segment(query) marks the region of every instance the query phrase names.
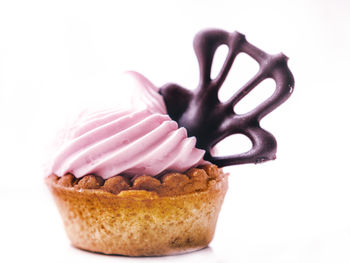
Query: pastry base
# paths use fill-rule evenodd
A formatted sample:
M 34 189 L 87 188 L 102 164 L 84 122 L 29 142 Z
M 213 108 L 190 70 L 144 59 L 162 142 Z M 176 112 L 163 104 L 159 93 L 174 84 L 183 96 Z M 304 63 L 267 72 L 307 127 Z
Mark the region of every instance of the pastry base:
M 98 189 L 77 189 L 73 187 L 65 187 L 57 184 L 47 179 L 47 183 L 53 195 L 64 223 L 65 229 L 69 238 L 74 246 L 86 250 L 108 254 L 117 254 L 131 256 L 155 256 L 177 254 L 201 249 L 208 246 L 213 237 L 218 217 L 228 186 L 227 175 L 223 175 L 216 180 L 208 181 L 208 188 L 204 191 L 174 196 L 159 197 L 156 193 L 144 190 L 134 190 L 122 191 L 117 195 Z

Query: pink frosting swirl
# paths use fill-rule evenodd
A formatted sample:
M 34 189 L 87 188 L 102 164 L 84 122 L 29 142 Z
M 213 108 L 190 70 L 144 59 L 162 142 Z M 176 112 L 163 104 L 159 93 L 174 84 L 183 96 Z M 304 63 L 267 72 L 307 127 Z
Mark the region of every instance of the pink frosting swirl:
M 195 148 L 196 141 L 195 137 L 188 138 L 186 128 L 179 128 L 176 122 L 171 120 L 169 116 L 165 114 L 166 110 L 164 103 L 156 88 L 140 74 L 130 73 L 136 81 L 139 99 L 137 104 L 141 105 L 142 98 L 149 98 L 141 109 L 115 110 L 100 111 L 84 116 L 77 121 L 74 126 L 69 129 L 67 137 L 54 159 L 51 171 L 59 176 L 71 172 L 78 178 L 91 173 L 96 174 L 106 179 L 119 174 L 123 174 L 132 176 L 145 174 L 154 176 L 167 171 L 173 171 L 182 172 L 203 163 L 204 150 Z

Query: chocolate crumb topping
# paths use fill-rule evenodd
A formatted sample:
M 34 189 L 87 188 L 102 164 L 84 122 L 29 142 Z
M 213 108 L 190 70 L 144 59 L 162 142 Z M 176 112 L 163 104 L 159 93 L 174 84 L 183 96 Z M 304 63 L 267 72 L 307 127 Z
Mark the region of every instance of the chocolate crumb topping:
M 79 189 L 102 190 L 117 195 L 123 191 L 136 190 L 144 190 L 150 192 L 155 193 L 159 196 L 173 196 L 192 193 L 206 190 L 211 182 L 221 179 L 224 174 L 216 165 L 209 164 L 198 168 L 193 168 L 183 173 L 170 172 L 158 177 L 160 178 L 146 175 L 139 176 L 135 180 L 131 181 L 125 176 L 119 175 L 110 178 L 106 180 L 96 175 L 90 174 L 78 179 L 74 177 L 74 175 L 69 173 L 61 177 L 59 177 L 53 174 L 47 177 L 48 182 L 59 185 L 63 187 L 69 187 Z
M 266 53 L 248 42 L 243 35 L 237 32 L 231 33 L 222 30 L 210 29 L 198 33 L 194 40 L 194 48 L 199 63 L 200 75 L 199 85 L 193 92 L 173 83 L 167 84 L 160 88 L 160 93 L 164 99 L 169 116 L 181 126 L 186 128 L 189 135 L 197 137 L 197 147 L 206 150 L 205 159 L 221 167 L 231 165 L 249 163 L 258 163 L 275 159 L 277 144 L 273 135 L 260 127 L 260 120 L 289 98 L 294 89 L 294 78 L 287 65 L 288 58 L 283 54 L 271 55 Z M 251 79 L 226 102 L 222 104 L 218 98 L 218 92 L 225 80 L 236 57 L 240 53 L 245 53 L 257 61 L 260 67 L 258 73 Z M 275 92 L 267 99 L 250 112 L 243 114 L 237 114 L 234 110 L 235 105 L 264 80 L 272 77 L 276 84 Z M 252 143 L 252 148 L 247 152 L 230 156 L 218 157 L 212 156 L 210 151 L 217 143 L 232 134 L 242 134 L 248 137 Z M 214 54 L 220 45 L 227 45 L 229 50 L 225 61 L 216 79 L 211 79 L 210 75 Z

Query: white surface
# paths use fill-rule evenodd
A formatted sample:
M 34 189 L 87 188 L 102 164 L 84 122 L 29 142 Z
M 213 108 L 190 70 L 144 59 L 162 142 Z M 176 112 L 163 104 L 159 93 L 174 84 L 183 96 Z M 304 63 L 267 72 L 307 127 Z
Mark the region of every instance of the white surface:
M 181 262 L 350 262 L 350 182 L 348 165 L 349 133 L 349 87 L 350 5 L 348 1 L 249 1 L 233 4 L 229 1 L 127 1 L 123 4 L 116 1 L 0 1 L 0 151 L 1 169 L 0 202 L 1 207 L 0 226 L 0 262 L 72 262 Z M 158 86 L 171 81 L 192 88 L 196 86 L 198 69 L 192 46 L 192 38 L 197 31 L 207 27 L 217 27 L 230 31 L 237 30 L 245 34 L 249 41 L 270 53 L 284 52 L 290 58 L 289 65 L 296 79 L 296 87 L 291 99 L 264 120 L 262 125 L 276 136 L 279 143 L 277 160 L 266 164 L 237 166 L 225 170 L 231 172 L 229 189 L 218 224 L 215 238 L 209 249 L 185 255 L 161 258 L 131 258 L 104 256 L 81 251 L 70 247 L 53 202 L 43 183 L 42 161 L 47 157 L 47 146 L 55 133 L 68 117 L 83 107 L 116 104 L 123 89 L 117 82 L 118 76 L 123 70 L 133 69 L 142 73 Z M 249 70 L 236 66 L 240 76 L 246 76 Z M 227 145 L 223 150 L 231 149 Z

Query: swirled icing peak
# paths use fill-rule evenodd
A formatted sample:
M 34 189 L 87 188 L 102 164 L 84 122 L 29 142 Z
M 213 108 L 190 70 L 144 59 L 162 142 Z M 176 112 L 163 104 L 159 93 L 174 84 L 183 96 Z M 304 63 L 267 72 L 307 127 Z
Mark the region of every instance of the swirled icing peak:
M 119 174 L 134 176 L 144 174 L 155 176 L 167 171 L 175 171 L 182 172 L 203 163 L 204 150 L 197 149 L 195 137 L 187 137 L 186 128 L 179 128 L 177 123 L 167 115 L 164 102 L 156 87 L 143 76 L 134 72 L 128 73 L 133 79 L 137 91 L 134 98 L 134 107 L 124 110 L 115 109 L 95 112 L 91 114 L 86 114 L 79 118 L 73 126 L 68 129 L 66 138 L 54 159 L 51 171 L 60 177 L 67 173 L 72 173 L 78 178 L 88 174 L 96 174 L 106 179 Z

